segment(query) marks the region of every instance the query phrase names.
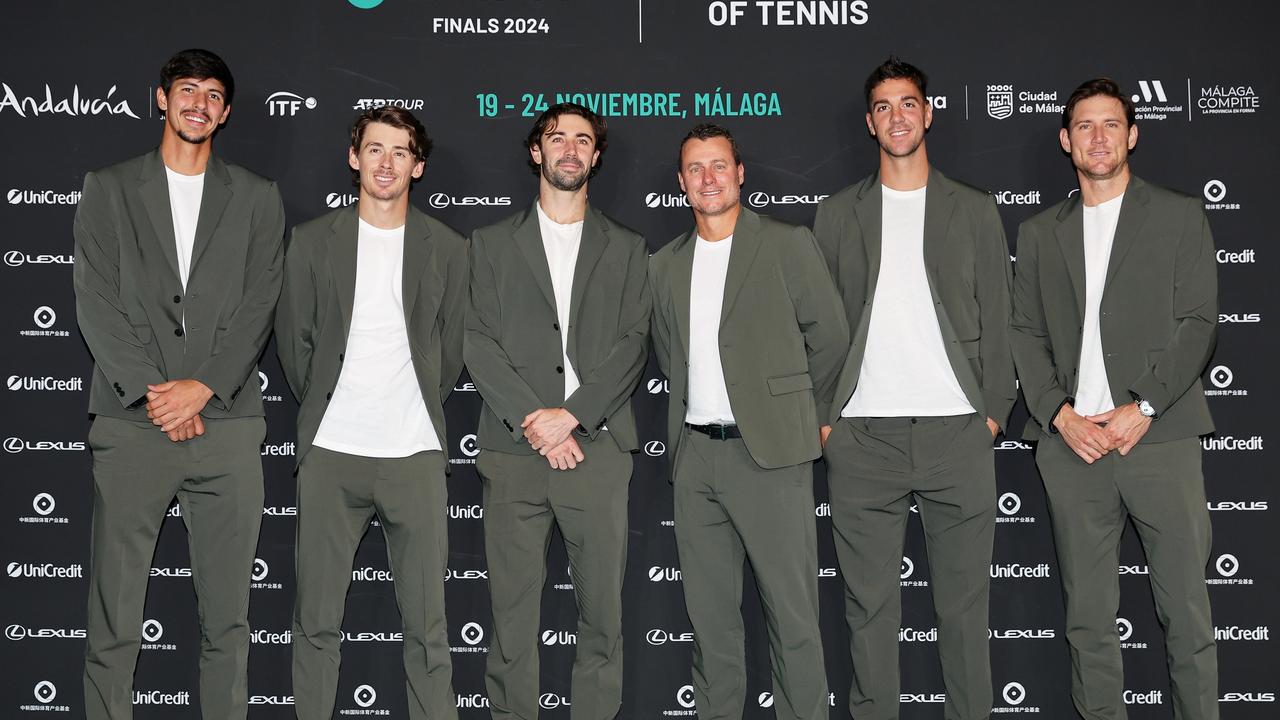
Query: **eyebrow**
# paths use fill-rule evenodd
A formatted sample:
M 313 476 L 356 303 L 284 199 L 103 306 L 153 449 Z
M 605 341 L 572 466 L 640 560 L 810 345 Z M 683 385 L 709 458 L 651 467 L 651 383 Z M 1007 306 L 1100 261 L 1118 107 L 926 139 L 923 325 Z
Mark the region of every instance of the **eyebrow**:
M 558 136 L 567 136 L 567 133 L 561 130 L 555 129 L 549 131 L 544 134 L 544 137 Z M 594 140 L 594 137 L 589 133 L 583 132 L 579 132 L 574 135 L 574 137 L 583 137 Z
M 373 146 L 383 147 L 382 143 L 372 140 L 365 143 L 364 147 L 367 148 Z M 410 151 L 409 147 L 397 145 L 393 145 L 391 149 L 396 150 L 401 150 Z

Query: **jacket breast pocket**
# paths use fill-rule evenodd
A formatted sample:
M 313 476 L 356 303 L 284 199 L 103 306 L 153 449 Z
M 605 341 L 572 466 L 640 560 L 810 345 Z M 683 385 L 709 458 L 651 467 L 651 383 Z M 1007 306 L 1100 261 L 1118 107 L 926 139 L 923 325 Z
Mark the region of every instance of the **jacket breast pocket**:
M 770 394 L 775 396 L 808 390 L 813 388 L 811 376 L 807 372 L 769 378 L 768 383 Z

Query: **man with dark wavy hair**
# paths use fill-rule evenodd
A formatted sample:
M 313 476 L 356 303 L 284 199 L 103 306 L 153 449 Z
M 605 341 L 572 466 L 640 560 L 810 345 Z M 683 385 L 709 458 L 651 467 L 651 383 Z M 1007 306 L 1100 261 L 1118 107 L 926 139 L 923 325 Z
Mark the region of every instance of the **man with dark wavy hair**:
M 296 556 L 297 588 L 292 629 L 294 706 L 300 720 L 332 716 L 341 660 L 342 622 L 355 552 L 375 513 L 385 537 L 403 628 L 403 659 L 410 719 L 457 718 L 444 607 L 444 575 L 447 565 L 447 438 L 443 406 L 461 370 L 462 337 L 468 279 L 465 238 L 409 204 L 409 189 L 422 176 L 432 145 L 422 124 L 406 109 L 388 106 L 365 110 L 352 125 L 347 160 L 359 192 L 357 203 L 294 227 L 285 261 L 285 278 L 276 325 L 277 350 L 288 382 L 299 402 L 297 441 L 298 520 Z
M 616 716 L 621 705 L 623 666 L 621 594 L 627 546 L 628 488 L 638 439 L 631 398 L 645 364 L 649 306 L 644 295 L 647 249 L 643 238 L 588 203 L 588 180 L 598 169 L 608 141 L 606 121 L 582 105 L 557 104 L 538 117 L 524 147 L 540 187 L 532 206 L 474 233 L 471 244 L 471 301 L 464 347 L 467 368 L 483 399 L 478 435 L 477 469 L 483 484 L 484 528 L 494 629 L 485 679 L 494 720 L 536 719 L 539 709 L 539 627 L 547 548 L 553 524 L 559 528 L 568 554 L 579 616 L 572 680 L 572 717 L 576 720 L 608 720 Z
M 1173 716 L 1184 720 L 1217 720 L 1218 711 L 1216 643 L 1204 573 L 1211 549 L 1211 530 L 1204 489 L 1199 436 L 1215 430 L 1199 377 L 1210 359 L 1217 333 L 1217 277 L 1213 239 L 1200 200 L 1151 184 L 1132 174 L 1128 159 L 1138 140 L 1133 103 L 1112 79 L 1098 78 L 1080 84 L 1065 104 L 1058 140 L 1074 166 L 1080 192 L 1026 221 L 1019 229 L 1012 326 L 1013 350 L 1029 414 L 1022 438 L 1037 442 L 1036 459 L 1046 490 L 1066 604 L 1066 636 L 1072 660 L 1072 700 L 1085 720 L 1114 720 L 1126 718 L 1121 650 L 1115 622 L 1121 596 L 1117 571 L 1120 542 L 1126 524 L 1131 518 L 1148 560 L 1152 593 L 1164 635 L 1170 676 Z
M 1010 259 L 1002 225 L 993 197 L 942 174 L 928 161 L 926 134 L 934 118 L 923 71 L 892 56 L 871 72 L 865 84 L 866 128 L 878 147 L 878 168 L 872 175 L 832 195 L 819 205 L 814 230 L 846 309 L 853 337 L 829 420 L 834 429 L 825 439 L 834 539 L 844 585 L 853 675 L 848 705 L 857 720 L 897 719 L 901 700 L 898 655 L 901 614 L 900 565 L 911 506 L 917 506 L 928 552 L 948 720 L 979 720 L 989 717 L 992 701 L 988 640 L 988 601 L 996 512 L 996 483 L 992 440 L 1007 420 L 1017 393 L 1008 337 Z
M 247 710 L 248 610 L 250 579 L 262 511 L 263 479 L 259 447 L 266 431 L 256 364 L 269 335 L 281 281 L 282 203 L 275 184 L 212 154 L 212 138 L 229 116 L 235 81 L 223 60 L 205 49 L 179 51 L 164 66 L 155 99 L 164 119 L 159 149 L 87 175 L 75 220 L 75 289 L 79 326 L 96 363 L 88 408 L 94 418 L 88 439 L 93 452 L 94 500 L 84 686 L 87 718 L 120 720 L 132 717 L 132 680 L 140 645 L 149 569 L 161 523 L 176 494 L 187 531 L 201 629 L 200 702 L 204 718 L 245 718 Z

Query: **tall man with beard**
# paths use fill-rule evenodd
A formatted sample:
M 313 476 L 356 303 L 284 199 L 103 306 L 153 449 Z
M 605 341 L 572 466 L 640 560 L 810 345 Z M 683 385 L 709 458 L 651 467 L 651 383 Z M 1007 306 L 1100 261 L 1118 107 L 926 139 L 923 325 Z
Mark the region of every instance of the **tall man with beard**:
M 296 558 L 297 588 L 293 624 L 293 686 L 298 719 L 328 718 L 333 714 L 341 657 L 342 621 L 355 551 L 375 512 L 381 521 L 403 627 L 403 657 L 410 717 L 419 720 L 457 717 L 444 608 L 444 574 L 447 564 L 446 428 L 442 406 L 461 370 L 463 321 L 468 281 L 466 243 L 462 236 L 409 204 L 409 189 L 422 175 L 432 145 L 422 124 L 407 110 L 387 106 L 364 111 L 352 126 L 347 160 L 359 189 L 358 204 L 334 211 L 294 228 L 285 263 L 285 279 L 276 326 L 277 349 L 287 380 L 299 402 L 297 457 L 298 516 Z
M 248 610 L 251 571 L 262 513 L 263 479 L 259 447 L 266 432 L 256 364 L 268 337 L 280 288 L 284 210 L 275 184 L 212 154 L 212 137 L 229 116 L 235 80 L 223 60 L 207 50 L 193 49 L 176 53 L 163 68 L 155 102 L 165 117 L 159 149 L 87 175 L 74 226 L 76 307 L 80 328 L 96 363 L 88 407 L 94 418 L 88 441 L 93 452 L 94 494 L 84 686 L 87 718 L 120 720 L 132 717 L 132 681 L 140 645 L 149 567 L 165 512 L 176 494 L 186 526 L 201 629 L 200 706 L 204 718 L 245 718 L 247 710 Z
M 820 439 L 838 370 L 848 347 L 848 325 L 818 248 L 808 228 L 787 225 L 742 207 L 739 193 L 746 173 L 736 142 L 727 129 L 708 124 L 696 126 L 680 143 L 678 177 L 694 214 L 695 226 L 653 255 L 650 268 L 654 344 L 660 367 L 669 379 L 668 438 L 672 449 L 675 529 L 687 609 L 695 635 L 693 681 L 698 716 L 703 720 L 741 719 L 747 683 L 741 610 L 744 559 L 751 564 L 765 612 L 769 638 L 775 714 L 781 720 L 815 720 L 828 718 L 828 695 L 818 617 L 816 532 L 811 467 L 821 452 Z
M 1065 104 L 1059 138 L 1076 171 L 1080 192 L 1023 223 L 1019 232 L 1013 307 L 1013 349 L 1029 414 L 1024 439 L 1037 441 L 1036 459 L 1046 490 L 1066 602 L 1066 635 L 1072 659 L 1072 702 L 1086 720 L 1116 720 L 1126 718 L 1121 651 L 1115 621 L 1119 605 L 1118 553 L 1124 526 L 1131 518 L 1145 550 L 1156 609 L 1165 638 L 1171 684 L 1173 716 L 1182 720 L 1218 719 L 1216 646 L 1204 573 L 1211 548 L 1211 530 L 1204 489 L 1199 438 L 1214 430 L 1200 379 L 1214 346 L 1218 321 L 1216 263 L 1212 236 L 1200 201 L 1145 182 L 1132 174 L 1127 159 L 1138 138 L 1134 106 L 1113 80 L 1098 77 L 1079 86 Z
M 530 164 L 539 181 L 538 195 L 531 207 L 473 234 L 471 248 L 471 302 L 464 345 L 466 365 L 484 401 L 479 428 L 477 470 L 483 481 L 484 525 L 493 625 L 486 680 L 493 718 L 533 720 L 539 709 L 538 629 L 547 550 L 553 525 L 559 527 L 568 555 L 579 617 L 572 681 L 572 719 L 607 720 L 617 715 L 621 702 L 623 671 L 621 591 L 626 554 L 628 489 L 638 437 L 630 399 L 645 363 L 649 305 L 644 294 L 647 251 L 643 238 L 588 204 L 588 179 L 598 171 L 607 143 L 606 121 L 579 104 L 558 104 L 542 113 L 525 141 Z
M 849 708 L 856 720 L 886 720 L 899 717 L 898 635 L 901 621 L 900 563 L 911 505 L 917 505 L 928 549 L 948 720 L 978 720 L 990 716 L 992 701 L 988 644 L 988 598 L 996 506 L 993 437 L 1007 420 L 1017 393 L 1008 333 L 1011 272 L 1006 240 L 993 198 L 941 174 L 927 162 L 925 135 L 933 118 L 922 71 L 892 57 L 873 71 L 865 83 L 867 129 L 879 145 L 879 171 L 822 201 L 814 229 L 853 327 L 853 340 L 835 396 L 825 448 L 836 550 L 844 582 L 853 671 Z

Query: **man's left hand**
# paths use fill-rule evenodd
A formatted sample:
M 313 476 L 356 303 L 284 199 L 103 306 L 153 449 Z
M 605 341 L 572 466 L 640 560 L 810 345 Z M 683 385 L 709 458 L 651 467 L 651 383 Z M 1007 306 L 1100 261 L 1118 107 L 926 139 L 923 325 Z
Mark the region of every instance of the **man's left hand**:
M 167 433 L 177 428 L 201 412 L 213 394 L 212 390 L 198 380 L 184 379 L 148 386 L 147 401 L 147 413 L 153 424 L 159 426 L 162 432 Z
M 561 444 L 579 424 L 578 419 L 570 412 L 563 408 L 541 408 L 526 416 L 521 425 L 524 430 L 524 436 L 529 442 L 532 448 L 539 451 L 544 456 L 553 448 Z
M 998 423 L 989 416 L 986 420 L 987 425 L 992 434 L 993 441 L 997 435 L 998 435 L 1000 431 L 1000 427 Z
M 1111 441 L 1113 446 L 1124 456 L 1141 440 L 1150 427 L 1152 418 L 1142 415 L 1136 401 L 1097 415 L 1090 416 L 1086 419 L 1096 423 L 1106 423 L 1102 429 Z

